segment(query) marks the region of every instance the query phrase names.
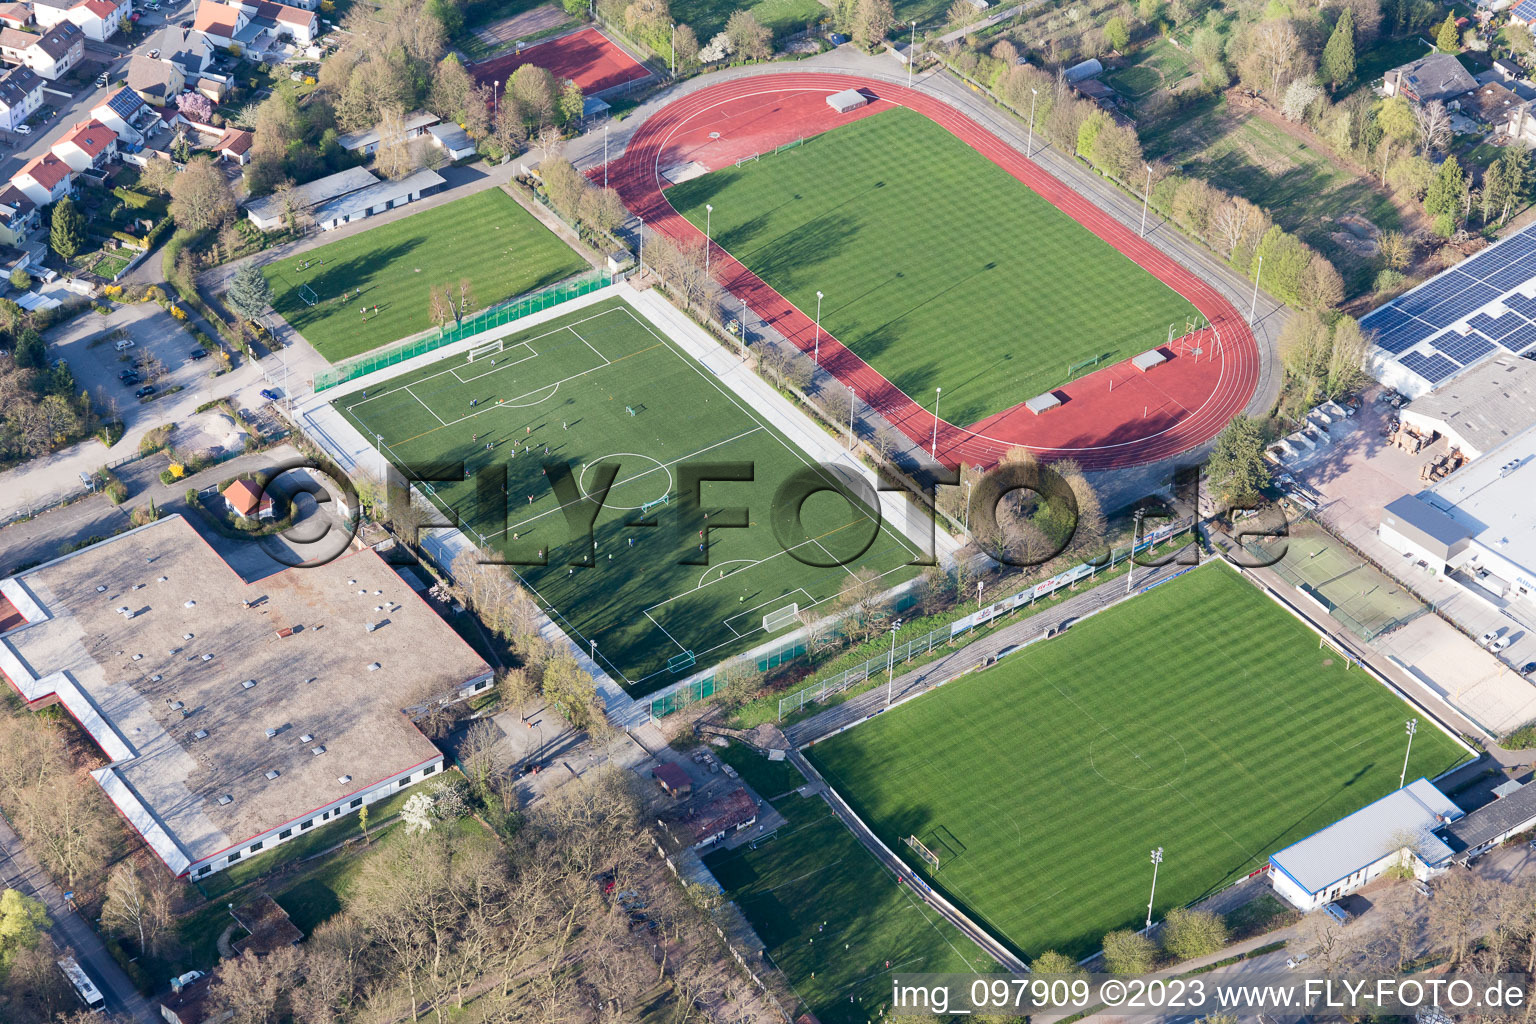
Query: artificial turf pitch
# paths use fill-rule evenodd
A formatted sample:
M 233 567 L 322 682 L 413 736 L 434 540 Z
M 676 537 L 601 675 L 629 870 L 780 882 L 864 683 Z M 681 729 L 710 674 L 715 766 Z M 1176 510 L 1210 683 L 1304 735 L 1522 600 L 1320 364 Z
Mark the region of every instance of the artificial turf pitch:
M 995 962 L 883 868 L 841 824 L 821 797 L 804 798 L 792 793 L 773 803 L 788 821 L 774 833 L 752 844 L 709 854 L 704 861 L 731 900 L 735 900 L 767 948 L 769 955 L 822 1024 L 861 1024 L 881 1018 L 881 1009 L 889 1000 L 893 973 L 989 973 L 1001 970 Z
M 1170 322 L 1180 334 L 1195 308 L 1182 297 L 992 162 L 922 115 L 900 108 L 877 113 L 808 140 L 805 145 L 690 180 L 667 190 L 668 201 L 703 232 L 708 203 L 714 207 L 709 226 L 713 240 L 807 315 L 813 317 L 822 291 L 821 323 L 831 334 L 914 400 L 928 401 L 941 386 L 945 420 L 971 424 L 1065 383 L 1070 365 L 1104 355 L 1104 366 L 1166 343 Z
M 449 285 L 457 301 L 460 281 L 467 278 L 471 286 L 470 310 L 478 310 L 588 269 L 585 261 L 500 189 L 489 189 L 429 210 L 418 212 L 318 248 L 266 264 L 262 269 L 273 291 L 273 308 L 332 363 L 432 328 L 430 292 Z M 309 306 L 299 294 L 301 285 L 309 285 L 319 302 Z
M 1310 630 L 1225 566 L 1199 568 L 975 675 L 959 680 L 809 749 L 810 759 L 884 841 L 913 862 L 902 839 L 914 833 L 941 857 L 934 883 L 1027 958 L 1052 948 L 1081 958 L 1110 930 L 1142 925 L 1151 878 L 1150 850 L 1162 846 L 1155 918 L 1261 868 L 1269 855 L 1396 789 L 1403 762 L 1406 720 L 1420 716 L 1359 668 L 1348 669 Z M 1406 778 L 1434 777 L 1463 759 L 1461 748 L 1433 726 L 1417 730 Z
M 482 548 L 507 558 L 539 602 L 584 650 L 595 640 L 599 663 L 632 693 L 641 695 L 770 639 L 762 618 L 795 602 L 802 610 L 836 598 L 845 580 L 864 567 L 880 573 L 882 589 L 914 576 L 916 549 L 862 505 L 829 491 L 805 501 L 799 530 L 771 518 L 777 490 L 799 471 L 822 475 L 810 458 L 621 300 L 611 298 L 505 338 L 501 353 L 469 363 L 461 354 L 339 399 L 335 404 L 369 440 L 381 434 L 386 453 L 397 465 L 430 466 L 440 482 L 431 484 L 440 508 L 457 510 L 463 530 Z M 588 555 L 578 533 L 573 541 L 565 513 L 578 511 L 579 501 L 560 502 L 552 483 L 567 466 L 582 495 L 593 493 L 605 464 L 617 472 L 594 526 L 595 565 L 572 565 Z M 699 518 L 690 519 L 678 485 L 685 466 L 707 467 L 704 477 L 751 475 L 749 480 L 701 483 Z M 746 529 L 723 527 L 735 508 L 745 508 Z M 641 515 L 640 506 L 670 495 L 671 502 Z M 549 564 L 531 565 L 544 551 Z

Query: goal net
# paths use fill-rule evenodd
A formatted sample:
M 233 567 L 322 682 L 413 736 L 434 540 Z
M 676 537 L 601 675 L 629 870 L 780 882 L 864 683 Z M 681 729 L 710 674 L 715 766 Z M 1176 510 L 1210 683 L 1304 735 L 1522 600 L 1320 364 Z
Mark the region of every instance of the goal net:
M 306 284 L 301 284 L 297 292 L 302 301 L 308 305 L 312 306 L 318 303 L 318 297 L 312 288 Z
M 940 865 L 939 856 L 914 835 L 909 835 L 905 840 L 906 845 L 914 851 L 928 866 L 931 871 L 937 872 Z
M 503 340 L 496 340 L 481 344 L 470 349 L 467 355 L 467 361 L 472 362 L 493 355 L 498 354 L 503 351 Z
M 774 632 L 798 622 L 798 603 L 792 603 L 788 605 L 765 614 L 762 620 L 764 632 Z
M 1320 634 L 1319 650 L 1327 649 L 1337 654 L 1345 662 L 1346 671 L 1351 667 L 1355 660 L 1345 649 L 1325 634 Z

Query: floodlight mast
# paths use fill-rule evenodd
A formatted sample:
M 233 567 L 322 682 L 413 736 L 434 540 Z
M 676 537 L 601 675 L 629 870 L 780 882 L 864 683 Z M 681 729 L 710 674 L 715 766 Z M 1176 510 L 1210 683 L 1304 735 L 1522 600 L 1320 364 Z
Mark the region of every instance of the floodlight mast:
M 1146 927 L 1150 928 L 1152 924 L 1152 908 L 1155 901 L 1155 890 L 1158 868 L 1163 859 L 1163 847 L 1158 847 L 1151 851 L 1151 862 L 1154 868 L 1151 892 L 1149 899 Z
M 1400 789 L 1404 787 L 1406 782 L 1406 773 L 1408 768 L 1409 758 L 1411 751 L 1412 740 L 1416 732 L 1417 724 L 1417 719 L 1411 719 L 1406 722 L 1406 733 L 1408 738 L 1402 772 L 1400 776 Z
M 896 635 L 902 624 L 900 619 L 895 619 L 890 627 L 891 637 L 891 646 L 888 665 L 888 676 L 887 707 L 889 708 L 892 702 L 893 686 L 894 654 Z

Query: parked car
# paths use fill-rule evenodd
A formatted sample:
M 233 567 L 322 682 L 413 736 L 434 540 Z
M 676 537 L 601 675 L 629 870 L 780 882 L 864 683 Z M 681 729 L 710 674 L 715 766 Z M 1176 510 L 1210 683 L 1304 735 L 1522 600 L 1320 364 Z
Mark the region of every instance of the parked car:
M 209 353 L 204 349 L 200 347 L 194 349 L 189 352 L 189 358 L 194 361 L 198 361 L 207 357 Z
M 1512 634 L 1507 634 L 1496 639 L 1493 643 L 1489 645 L 1489 650 L 1495 653 L 1500 652 L 1509 647 L 1512 642 Z
M 160 50 L 157 48 L 152 48 L 149 52 L 148 56 L 152 59 L 158 59 L 160 55 Z
M 1497 640 L 1500 630 L 1498 629 L 1492 629 L 1481 635 L 1478 639 L 1479 645 L 1487 647 Z
M 1305 953 L 1300 953 L 1286 959 L 1286 965 L 1287 969 L 1292 970 L 1296 969 L 1309 959 L 1309 954 Z
M 140 376 L 137 370 L 131 369 L 125 369 L 119 372 L 119 379 L 125 382 L 136 379 Z
M 1326 914 L 1340 925 L 1348 924 L 1352 919 L 1352 915 L 1340 905 L 1339 901 L 1335 900 L 1328 903 L 1323 908 Z
M 1415 880 L 1412 884 L 1415 891 L 1420 895 L 1426 898 L 1432 897 L 1432 891 L 1421 881 Z
M 100 75 L 99 75 L 95 81 L 95 85 L 100 88 L 105 87 L 109 85 L 109 78 L 105 73 Z
M 140 399 L 148 397 L 156 393 L 156 388 L 152 385 L 146 385 L 139 388 L 135 393 L 135 397 Z
M 281 400 L 281 395 L 277 390 L 268 388 L 260 390 L 260 397 L 268 401 L 274 402 Z
M 15 126 L 15 133 L 23 136 L 31 134 L 32 130 L 31 126 L 25 123 Z
M 1536 661 L 1525 663 L 1520 670 L 1521 674 L 1528 675 L 1536 673 Z

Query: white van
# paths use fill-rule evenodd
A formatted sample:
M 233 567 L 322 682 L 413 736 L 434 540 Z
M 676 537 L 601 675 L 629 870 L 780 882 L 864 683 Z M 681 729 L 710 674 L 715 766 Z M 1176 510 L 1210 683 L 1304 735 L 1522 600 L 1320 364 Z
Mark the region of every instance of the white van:
M 120 352 L 128 349 L 134 347 L 135 341 L 130 338 L 118 340 L 115 344 L 115 349 Z

